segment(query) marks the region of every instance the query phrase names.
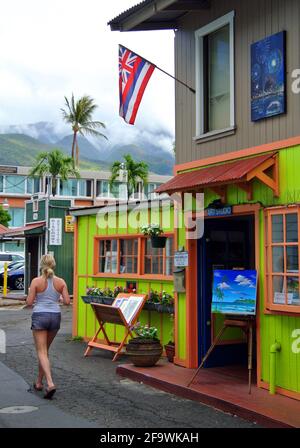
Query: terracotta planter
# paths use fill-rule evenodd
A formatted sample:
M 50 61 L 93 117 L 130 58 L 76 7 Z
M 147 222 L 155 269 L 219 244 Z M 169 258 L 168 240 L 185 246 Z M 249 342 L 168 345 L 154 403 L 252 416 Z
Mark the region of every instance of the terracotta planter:
M 166 244 L 166 239 L 168 238 L 161 236 L 152 236 L 151 239 L 151 244 L 153 248 L 164 248 Z
M 151 339 L 132 338 L 129 342 L 126 348 L 126 351 L 130 358 L 130 360 L 135 366 L 140 367 L 149 367 L 153 366 L 157 363 L 160 358 L 162 354 L 163 348 L 159 340 Z
M 166 354 L 167 357 L 169 362 L 173 362 L 175 354 L 175 344 L 169 343 L 164 346 Z

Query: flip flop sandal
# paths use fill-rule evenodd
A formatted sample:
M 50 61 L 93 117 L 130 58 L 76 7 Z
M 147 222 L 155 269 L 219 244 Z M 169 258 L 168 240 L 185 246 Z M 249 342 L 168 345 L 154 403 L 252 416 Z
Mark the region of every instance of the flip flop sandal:
M 47 388 L 46 390 L 46 394 L 44 395 L 44 399 L 52 399 L 52 398 L 56 391 L 56 388 L 53 388 L 49 390 Z
M 35 391 L 39 391 L 39 392 L 43 390 L 43 387 L 37 387 L 36 382 L 35 384 L 34 382 L 33 387 Z

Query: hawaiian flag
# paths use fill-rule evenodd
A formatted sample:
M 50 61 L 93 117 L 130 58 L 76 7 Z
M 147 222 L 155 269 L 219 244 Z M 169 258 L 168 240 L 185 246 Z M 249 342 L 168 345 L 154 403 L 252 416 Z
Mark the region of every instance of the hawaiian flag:
M 119 114 L 128 123 L 133 125 L 135 121 L 138 109 L 148 82 L 156 66 L 142 58 L 123 46 L 119 45 L 119 84 L 120 106 Z

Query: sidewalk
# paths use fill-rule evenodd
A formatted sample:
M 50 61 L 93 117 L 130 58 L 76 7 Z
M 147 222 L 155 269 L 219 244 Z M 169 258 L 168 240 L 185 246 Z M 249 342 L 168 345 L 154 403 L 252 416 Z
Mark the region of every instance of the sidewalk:
M 300 401 L 277 394 L 271 396 L 268 391 L 257 387 L 253 383 L 251 396 L 248 392 L 248 374 L 247 369 L 240 371 L 239 367 L 201 369 L 191 387 L 187 386 L 196 370 L 184 368 L 161 360 L 156 366 L 148 368 L 139 368 L 129 364 L 125 364 L 117 366 L 117 373 L 121 376 L 149 385 L 170 393 L 189 399 L 201 402 L 213 407 L 267 427 L 274 428 L 300 428 Z
M 54 406 L 55 399 L 49 401 L 42 398 L 42 393 L 28 392 L 29 386 L 20 376 L 0 362 L 0 428 L 92 428 L 97 426 L 81 418 L 69 415 Z M 4 408 L 17 407 L 14 409 L 6 409 Z M 33 408 L 23 409 L 24 406 Z

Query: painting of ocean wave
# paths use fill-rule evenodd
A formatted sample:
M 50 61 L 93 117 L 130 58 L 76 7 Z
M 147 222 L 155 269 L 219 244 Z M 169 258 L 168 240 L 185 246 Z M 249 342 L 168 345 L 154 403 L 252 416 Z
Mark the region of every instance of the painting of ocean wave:
M 257 283 L 257 271 L 253 270 L 215 270 L 213 273 L 213 283 L 212 306 L 212 313 L 247 315 L 256 315 Z

